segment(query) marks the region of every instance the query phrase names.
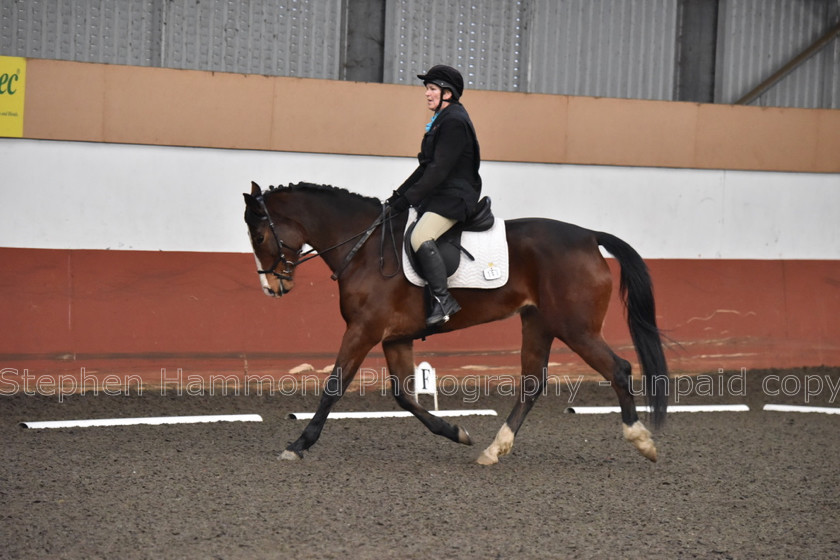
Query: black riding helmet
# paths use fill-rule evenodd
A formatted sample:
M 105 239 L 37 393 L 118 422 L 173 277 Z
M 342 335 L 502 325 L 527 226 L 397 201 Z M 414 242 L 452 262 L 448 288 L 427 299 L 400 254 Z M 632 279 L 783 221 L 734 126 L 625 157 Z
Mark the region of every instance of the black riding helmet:
M 463 78 L 460 72 L 452 67 L 444 65 L 435 65 L 424 74 L 418 74 L 417 76 L 424 84 L 432 83 L 443 89 L 448 89 L 452 94 L 452 100 L 458 102 L 464 90 L 464 83 Z

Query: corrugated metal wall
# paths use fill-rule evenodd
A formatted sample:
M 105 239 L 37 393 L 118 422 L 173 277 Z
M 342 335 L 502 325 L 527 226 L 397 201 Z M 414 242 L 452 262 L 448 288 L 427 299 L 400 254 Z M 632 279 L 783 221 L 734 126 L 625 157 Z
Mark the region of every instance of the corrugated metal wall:
M 159 40 L 160 18 L 158 2 L 147 0 L 112 2 L 96 0 L 83 0 L 58 2 L 54 0 L 38 0 L 18 1 L 2 0 L 0 15 L 0 53 L 9 55 L 94 62 L 109 62 L 136 65 L 157 65 L 153 53 Z
M 414 83 L 414 75 L 435 63 L 445 62 L 461 68 L 469 88 L 546 93 L 675 100 L 676 66 L 684 38 L 680 16 L 682 0 L 501 0 L 482 2 L 470 0 L 363 0 L 367 10 L 385 10 L 384 45 L 372 41 L 383 70 L 384 83 Z M 334 79 L 341 78 L 347 14 L 356 0 L 2 0 L 0 7 L 0 54 L 41 58 Z M 840 0 L 719 0 L 714 79 L 715 102 L 733 103 L 840 20 Z M 754 102 L 763 105 L 840 108 L 840 38 L 834 41 Z
M 524 72 L 523 31 L 524 15 L 528 1 L 476 2 L 469 0 L 388 0 L 386 4 L 386 36 L 384 58 L 384 81 L 390 83 L 417 83 L 416 75 L 435 64 L 448 64 L 462 70 L 467 88 L 521 91 Z
M 165 9 L 164 66 L 219 71 L 338 79 L 341 41 L 341 0 L 298 0 L 293 2 L 273 0 L 253 0 L 244 2 L 225 0 L 170 0 Z
M 468 88 L 655 99 L 672 99 L 677 13 L 677 0 L 532 0 L 476 3 L 470 0 L 387 0 L 384 82 L 415 83 L 417 73 L 437 63 L 446 63 L 463 70 Z
M 106 63 L 246 73 L 339 79 L 342 0 L 251 0 L 242 2 L 230 0 L 35 0 L 19 1 L 3 0 L 0 15 L 0 53 L 9 55 Z
M 529 19 L 528 90 L 532 92 L 666 100 L 673 99 L 677 30 L 677 0 L 533 0 Z
M 715 102 L 733 103 L 751 90 L 818 39 L 840 20 L 840 0 L 721 0 L 719 13 L 717 70 Z M 833 42 L 799 67 L 752 104 L 770 106 L 791 106 L 809 108 L 840 108 L 840 39 L 835 38 Z

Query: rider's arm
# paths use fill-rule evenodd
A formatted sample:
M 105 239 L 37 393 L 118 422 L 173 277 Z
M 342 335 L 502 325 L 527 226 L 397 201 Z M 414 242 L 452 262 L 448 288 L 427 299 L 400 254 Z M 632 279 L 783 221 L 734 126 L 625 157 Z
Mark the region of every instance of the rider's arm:
M 464 151 L 470 144 L 471 138 L 466 124 L 458 120 L 448 119 L 440 124 L 440 128 L 437 132 L 438 137 L 431 160 L 422 170 L 422 175 L 414 184 L 409 186 L 403 193 L 413 206 L 417 205 L 448 177 L 453 168 Z

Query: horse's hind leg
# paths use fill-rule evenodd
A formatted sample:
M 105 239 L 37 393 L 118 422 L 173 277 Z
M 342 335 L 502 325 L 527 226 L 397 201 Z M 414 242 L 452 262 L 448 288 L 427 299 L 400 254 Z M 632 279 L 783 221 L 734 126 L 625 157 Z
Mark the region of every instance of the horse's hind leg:
M 392 342 L 383 342 L 383 349 L 390 374 L 393 395 L 402 408 L 410 412 L 422 422 L 432 433 L 443 436 L 458 443 L 469 445 L 473 443 L 467 431 L 459 426 L 451 424 L 439 417 L 432 414 L 418 404 L 412 397 L 407 385 L 407 380 L 414 374 L 413 353 L 413 344 L 411 340 Z
M 547 375 L 547 369 L 550 350 L 554 337 L 546 328 L 542 318 L 536 308 L 528 308 L 521 313 L 523 339 L 521 357 L 522 364 L 520 398 L 512 410 L 490 446 L 479 455 L 477 462 L 483 465 L 490 465 L 498 463 L 499 457 L 507 454 L 511 451 L 516 434 L 522 425 L 527 415 L 544 389 Z
M 631 368 L 630 363 L 616 355 L 609 347 L 600 334 L 581 334 L 575 337 L 564 339 L 567 345 L 605 378 L 609 381 L 617 395 L 621 411 L 623 426 L 623 433 L 626 440 L 633 444 L 642 455 L 654 462 L 657 460 L 657 451 L 649 431 L 639 419 L 631 389 Z

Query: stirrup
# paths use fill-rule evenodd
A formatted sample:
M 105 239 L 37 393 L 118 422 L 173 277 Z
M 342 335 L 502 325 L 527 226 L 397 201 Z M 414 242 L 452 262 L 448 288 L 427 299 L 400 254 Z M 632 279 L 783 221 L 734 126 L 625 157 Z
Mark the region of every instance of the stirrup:
M 449 311 L 446 310 L 443 301 L 435 296 L 432 311 L 426 320 L 427 327 L 432 327 L 442 325 L 449 321 L 452 315 L 462 309 L 455 299 L 450 296 L 447 299 Z
M 442 310 L 435 310 L 426 320 L 426 327 L 435 327 L 444 324 L 450 320 L 450 316 L 442 313 Z

